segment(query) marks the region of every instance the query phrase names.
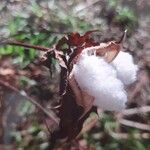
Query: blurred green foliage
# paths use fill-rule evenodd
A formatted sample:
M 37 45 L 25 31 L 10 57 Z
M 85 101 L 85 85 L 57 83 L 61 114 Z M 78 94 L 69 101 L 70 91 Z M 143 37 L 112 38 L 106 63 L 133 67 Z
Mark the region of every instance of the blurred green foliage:
M 140 133 L 140 130 L 131 129 L 129 130 L 128 131 L 129 138 L 125 139 L 115 139 L 112 134 L 115 133 L 117 133 L 118 124 L 112 114 L 102 113 L 100 117 L 99 125 L 95 126 L 94 129 L 91 130 L 87 133 L 85 133 L 82 135 L 84 139 L 86 139 L 88 143 L 92 145 L 94 148 L 94 150 L 114 150 L 118 149 L 125 150 L 148 150 L 150 147 L 148 138 L 147 140 L 142 139 L 138 139 L 132 136 L 135 133 Z
M 31 44 L 36 45 L 42 45 L 47 47 L 51 47 L 54 43 L 55 44 L 58 39 L 59 38 L 63 36 L 64 32 L 65 29 L 66 31 L 65 33 L 73 31 L 85 31 L 90 29 L 91 25 L 83 20 L 77 17 L 73 17 L 72 14 L 66 14 L 62 11 L 63 12 L 58 12 L 54 9 L 52 12 L 50 19 L 48 23 L 50 25 L 45 29 L 46 28 L 41 29 L 37 27 L 40 26 L 40 20 L 45 22 L 46 23 L 47 23 L 47 19 L 46 21 L 42 19 L 44 17 L 42 13 L 41 8 L 36 1 L 31 1 L 31 5 L 30 8 L 32 13 L 28 16 L 29 15 L 26 16 L 23 12 L 22 14 L 18 14 L 10 19 L 5 27 L 6 28 L 8 33 L 10 33 L 10 37 L 13 37 L 13 39 Z M 0 46 L 0 55 L 11 55 L 15 57 L 13 63 L 13 64 L 17 64 L 22 68 L 26 67 L 30 62 L 32 62 L 39 53 L 35 50 L 33 49 L 29 49 L 22 47 L 6 45 L 7 46 Z M 56 31 L 55 33 L 55 28 L 56 30 L 58 29 L 63 31 Z
M 108 8 L 106 9 L 111 10 L 111 12 L 115 14 L 112 19 L 115 23 L 117 23 L 121 26 L 129 30 L 127 31 L 130 32 L 135 28 L 135 27 L 138 23 L 137 15 L 136 15 L 135 11 L 127 6 L 125 6 L 121 5 L 121 1 L 117 0 L 108 0 Z
M 123 24 L 125 24 L 127 27 L 132 29 L 133 26 L 134 28 L 134 26 L 137 22 L 137 18 L 132 10 L 127 7 L 122 7 L 124 8 L 118 8 L 117 11 L 118 14 L 115 16 L 115 20 L 120 23 Z

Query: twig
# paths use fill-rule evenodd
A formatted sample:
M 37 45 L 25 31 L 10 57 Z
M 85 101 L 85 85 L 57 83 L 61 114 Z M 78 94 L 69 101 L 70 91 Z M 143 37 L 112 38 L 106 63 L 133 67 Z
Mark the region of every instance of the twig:
M 26 94 L 25 92 L 20 92 L 19 90 L 8 83 L 1 80 L 0 81 L 0 85 L 4 86 L 18 93 L 22 96 L 26 98 L 28 100 L 38 108 L 42 111 L 49 117 L 50 117 L 58 126 L 59 122 L 57 119 L 56 115 L 51 111 L 50 110 L 48 111 L 37 102 L 33 99 L 27 95 Z
M 118 119 L 119 123 L 123 124 L 123 125 L 135 128 L 139 129 L 144 130 L 150 131 L 150 125 L 145 124 L 137 122 L 131 121 L 124 119 L 119 119 L 119 121 Z
M 9 41 L 0 41 L 0 45 L 9 45 L 22 46 L 23 47 L 36 49 L 42 51 L 48 51 L 53 49 L 49 48 L 43 46 L 33 45 L 25 43 L 24 43 L 17 41 L 7 40 Z
M 126 109 L 121 112 L 122 115 L 132 115 L 141 113 L 145 113 L 150 112 L 150 106 L 145 106 L 137 108 Z
M 81 131 L 80 135 L 87 132 L 93 128 L 96 124 L 97 123 L 99 118 L 98 117 L 97 115 L 92 115 L 94 116 L 91 116 L 87 119 L 83 125 L 83 127 Z
M 150 137 L 150 133 L 134 133 L 131 135 L 127 133 L 120 133 L 110 132 L 109 135 L 116 139 L 127 139 L 132 136 L 133 138 L 138 139 L 149 139 Z

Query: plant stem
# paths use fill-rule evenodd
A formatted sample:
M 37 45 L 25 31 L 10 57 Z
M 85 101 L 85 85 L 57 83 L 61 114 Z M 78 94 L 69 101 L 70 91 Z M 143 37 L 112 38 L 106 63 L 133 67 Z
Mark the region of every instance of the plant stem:
M 53 49 L 49 48 L 43 46 L 33 45 L 25 43 L 24 43 L 17 41 L 7 40 L 9 41 L 2 41 L 1 40 L 0 45 L 2 44 L 3 45 L 11 45 L 20 46 L 28 48 L 36 49 L 42 51 L 48 51 Z

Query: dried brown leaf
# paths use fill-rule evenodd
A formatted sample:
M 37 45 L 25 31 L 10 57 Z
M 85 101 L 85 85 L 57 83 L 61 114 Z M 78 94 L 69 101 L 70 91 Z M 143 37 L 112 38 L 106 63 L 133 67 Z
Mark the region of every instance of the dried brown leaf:
M 111 41 L 107 43 L 101 43 L 100 46 L 96 51 L 96 55 L 100 56 L 104 56 L 104 59 L 108 62 L 114 61 L 113 60 L 117 55 L 119 52 L 121 48 L 120 44 L 119 44 L 114 41 Z
M 80 89 L 76 81 L 75 80 L 73 75 L 71 74 L 73 73 L 71 73 L 68 80 L 69 80 L 69 84 L 72 89 L 75 96 L 76 103 L 84 109 L 82 110 L 84 110 L 82 115 L 81 115 L 79 119 L 80 119 L 92 108 L 94 99 L 93 97 L 89 95 L 85 92 Z
M 91 33 L 96 31 L 90 31 L 81 36 L 80 34 L 75 32 L 71 33 L 67 36 L 66 36 L 61 39 L 60 40 L 56 46 L 57 52 L 55 49 L 55 57 L 59 62 L 62 68 L 61 75 L 60 92 L 65 86 L 65 89 L 62 96 L 60 101 L 59 114 L 60 122 L 59 126 L 59 130 L 54 133 L 52 137 L 52 138 L 56 140 L 60 138 L 67 138 L 67 140 L 71 140 L 75 138 L 80 132 L 83 126 L 84 121 L 86 120 L 90 113 L 97 110 L 93 105 L 94 98 L 89 95 L 83 91 L 81 90 L 73 76 L 72 71 L 73 65 L 77 62 L 80 55 L 85 48 L 92 54 L 96 53 L 96 55 L 104 58 L 107 62 L 111 62 L 117 55 L 119 52 L 121 48 L 121 43 L 117 43 L 116 41 L 112 41 L 105 43 L 98 43 L 93 40 L 90 36 Z M 61 51 L 64 55 L 57 53 Z M 64 49 L 64 45 L 66 46 Z

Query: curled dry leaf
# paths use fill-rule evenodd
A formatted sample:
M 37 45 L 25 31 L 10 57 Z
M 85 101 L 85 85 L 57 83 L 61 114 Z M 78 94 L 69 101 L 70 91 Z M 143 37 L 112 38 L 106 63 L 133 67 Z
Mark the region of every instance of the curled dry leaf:
M 107 61 L 105 62 L 112 62 L 119 52 L 121 48 L 121 44 L 119 44 L 115 41 L 109 41 L 111 42 L 104 43 L 100 43 L 100 45 L 98 46 L 93 46 L 83 49 L 83 51 L 87 51 L 87 53 L 89 53 L 91 55 L 96 55 L 102 57 Z M 73 64 L 75 64 L 77 60 L 77 56 L 75 59 L 76 61 L 73 62 Z M 82 53 L 79 53 L 78 56 L 79 58 L 79 55 Z
M 80 89 L 72 73 L 70 73 L 69 80 L 68 78 L 69 84 L 75 96 L 76 101 L 77 105 L 78 105 L 84 108 L 84 112 L 83 113 L 80 117 L 79 119 L 80 119 L 92 108 L 94 99 L 93 97 L 89 95 L 85 92 Z
M 99 56 L 103 56 L 101 54 L 103 51 L 104 55 L 104 59 L 108 62 L 112 62 L 119 52 L 121 47 L 120 44 L 119 44 L 114 41 L 110 41 L 112 42 L 105 43 L 101 43 L 99 48 L 96 50 L 96 54 Z

